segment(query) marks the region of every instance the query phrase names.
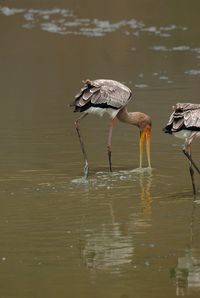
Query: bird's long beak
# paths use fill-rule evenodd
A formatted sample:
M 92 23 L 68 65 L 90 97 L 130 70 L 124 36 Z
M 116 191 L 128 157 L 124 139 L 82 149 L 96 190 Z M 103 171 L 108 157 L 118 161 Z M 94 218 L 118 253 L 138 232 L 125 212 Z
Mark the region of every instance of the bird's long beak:
M 151 167 L 150 154 L 150 147 L 151 135 L 151 131 L 150 127 L 146 127 L 143 131 L 140 132 L 140 139 L 139 143 L 140 149 L 140 168 L 142 168 L 143 154 L 143 150 L 145 139 L 146 141 L 146 151 L 147 157 L 148 167 Z
M 152 128 L 148 127 L 145 129 L 146 141 L 146 150 L 148 165 L 148 167 L 151 167 L 150 151 L 151 137 L 151 129 Z
M 140 160 L 139 167 L 142 168 L 143 154 L 143 147 L 145 139 L 145 130 L 141 131 L 140 132 L 140 136 L 139 145 L 140 149 L 139 147 L 140 155 Z

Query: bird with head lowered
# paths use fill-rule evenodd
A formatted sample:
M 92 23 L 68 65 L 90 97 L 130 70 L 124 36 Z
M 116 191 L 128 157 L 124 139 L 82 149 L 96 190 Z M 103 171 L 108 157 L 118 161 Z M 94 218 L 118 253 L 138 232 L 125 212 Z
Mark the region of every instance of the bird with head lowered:
M 80 120 L 86 117 L 89 113 L 96 114 L 103 116 L 105 112 L 110 115 L 110 120 L 108 137 L 107 146 L 109 165 L 110 172 L 112 170 L 111 149 L 112 132 L 116 116 L 120 121 L 128 124 L 138 126 L 140 133 L 139 149 L 140 147 L 140 161 L 139 166 L 142 167 L 143 151 L 143 145 L 146 140 L 146 151 L 147 155 L 148 167 L 151 167 L 150 158 L 150 146 L 151 128 L 152 124 L 151 119 L 148 115 L 140 112 L 128 112 L 126 107 L 132 96 L 132 92 L 128 87 L 123 84 L 119 82 L 114 80 L 100 79 L 94 80 L 86 80 L 83 87 L 80 92 L 76 95 L 74 101 L 70 106 L 75 106 L 74 112 L 79 112 L 83 114 L 75 121 L 75 125 L 76 129 L 79 139 L 84 159 L 84 175 L 87 179 L 89 169 L 87 156 L 84 145 L 83 139 L 80 132 L 79 124 Z

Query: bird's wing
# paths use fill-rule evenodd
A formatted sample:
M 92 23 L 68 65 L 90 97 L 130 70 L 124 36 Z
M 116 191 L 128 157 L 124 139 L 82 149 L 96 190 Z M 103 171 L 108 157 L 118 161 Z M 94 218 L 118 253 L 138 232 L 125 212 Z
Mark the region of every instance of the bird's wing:
M 168 127 L 170 128 L 172 132 L 175 131 L 176 131 L 180 130 L 184 123 L 184 119 L 182 114 L 178 113 L 177 114 L 175 110 L 171 115 L 168 123 L 167 126 Z
M 175 107 L 175 111 L 178 112 L 178 111 L 183 112 L 190 110 L 193 110 L 200 109 L 200 104 L 186 103 L 177 103 Z
M 91 99 L 91 102 L 95 104 L 106 104 L 114 108 L 120 109 L 121 108 L 126 105 L 128 101 L 130 98 L 131 94 L 127 89 L 121 88 L 121 85 L 110 85 L 104 84 L 106 85 L 102 85 L 99 91 L 99 96 Z
M 175 114 L 177 119 L 178 117 L 183 119 L 183 124 L 185 127 L 186 128 L 199 128 L 200 130 L 200 104 L 186 103 L 177 103 L 176 105 Z
M 194 128 L 199 128 L 200 130 L 200 108 L 198 109 L 188 110 L 188 111 L 184 113 L 184 124 L 186 127 L 187 128 L 193 127 Z
M 74 105 L 78 107 L 82 107 L 86 105 L 87 103 L 91 102 L 93 105 L 104 106 L 105 104 L 114 108 L 119 109 L 125 105 L 126 105 L 129 100 L 131 97 L 131 92 L 129 88 L 118 82 L 110 80 L 96 80 L 92 81 L 88 80 L 85 83 L 85 85 L 81 90 L 75 97 L 75 100 L 73 104 Z
M 174 111 L 170 116 L 169 120 L 166 126 L 171 126 L 174 120 Z
M 184 116 L 183 111 L 180 107 L 180 104 L 175 104 L 177 105 L 172 107 L 174 111 L 173 112 L 170 117 L 168 122 L 166 126 L 163 130 L 170 133 L 173 132 L 180 130 L 184 123 Z
M 184 128 L 185 129 L 189 129 L 200 130 L 200 104 L 184 103 L 177 103 L 175 107 L 173 107 L 174 110 L 170 117 L 170 118 L 166 126 L 163 130 L 166 132 L 170 132 L 169 133 L 178 131 Z
M 100 87 L 90 86 L 92 85 L 85 85 L 81 90 L 75 97 L 74 105 L 79 107 L 83 107 L 84 106 L 93 99 L 93 100 L 98 99 L 99 95 L 100 97 L 99 91 L 100 93 Z

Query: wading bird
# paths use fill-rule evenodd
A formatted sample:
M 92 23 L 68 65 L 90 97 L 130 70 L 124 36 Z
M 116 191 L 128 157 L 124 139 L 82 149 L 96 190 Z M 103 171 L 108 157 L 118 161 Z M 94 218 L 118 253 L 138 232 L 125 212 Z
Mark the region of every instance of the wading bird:
M 190 163 L 189 168 L 192 182 L 193 192 L 196 195 L 196 189 L 194 179 L 194 173 L 193 166 L 200 175 L 200 171 L 199 169 L 193 160 L 191 156 L 191 144 L 194 139 L 200 136 L 200 104 L 184 103 L 177 103 L 175 107 L 173 107 L 173 112 L 170 117 L 169 121 L 166 126 L 163 130 L 166 133 L 172 134 L 179 138 L 184 139 L 183 152 L 188 159 Z
M 87 179 L 89 169 L 88 165 L 88 161 L 82 137 L 80 133 L 79 124 L 80 120 L 90 113 L 99 114 L 97 115 L 103 116 L 104 113 L 108 113 L 111 119 L 110 121 L 109 128 L 107 148 L 108 153 L 109 167 L 110 171 L 112 171 L 111 153 L 111 146 L 112 132 L 116 116 L 121 121 L 128 124 L 134 125 L 138 127 L 140 131 L 140 167 L 142 167 L 143 149 L 143 144 L 146 139 L 146 150 L 147 156 L 148 166 L 151 167 L 150 160 L 150 147 L 151 125 L 151 120 L 149 116 L 143 113 L 139 112 L 128 112 L 126 106 L 131 98 L 132 94 L 130 89 L 126 86 L 118 82 L 113 80 L 102 79 L 92 80 L 86 80 L 83 87 L 79 93 L 75 96 L 75 100 L 73 102 L 70 106 L 74 106 L 75 108 L 74 112 L 81 112 L 82 114 L 75 122 L 76 129 L 79 139 L 84 159 L 84 175 Z

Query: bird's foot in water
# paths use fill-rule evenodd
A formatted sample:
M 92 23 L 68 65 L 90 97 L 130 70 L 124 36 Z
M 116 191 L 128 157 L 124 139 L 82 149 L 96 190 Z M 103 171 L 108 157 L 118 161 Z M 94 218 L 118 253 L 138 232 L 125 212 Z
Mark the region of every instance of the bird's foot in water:
M 109 165 L 109 169 L 111 173 L 112 171 L 112 166 L 111 155 L 111 151 L 112 150 L 108 149 L 108 155 Z
M 85 161 L 84 170 L 84 179 L 87 180 L 88 179 L 89 171 L 89 166 L 87 160 Z

